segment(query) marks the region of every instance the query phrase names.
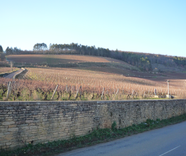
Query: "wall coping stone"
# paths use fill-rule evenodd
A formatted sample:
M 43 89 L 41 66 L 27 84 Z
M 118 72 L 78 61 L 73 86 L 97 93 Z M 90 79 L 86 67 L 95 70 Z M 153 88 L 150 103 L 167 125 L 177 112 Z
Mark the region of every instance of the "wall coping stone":
M 114 104 L 112 103 L 120 104 L 127 103 L 138 102 L 142 103 L 140 102 L 167 102 L 172 101 L 170 102 L 177 101 L 185 101 L 186 103 L 186 99 L 174 99 L 168 100 L 170 99 L 156 100 L 146 100 L 142 99 L 144 100 L 120 100 L 116 101 L 118 100 L 110 101 L 0 101 L 0 106 L 29 106 L 36 105 L 34 106 L 39 105 L 37 106 L 44 105 L 60 105 L 77 104 L 106 104 L 110 103 Z

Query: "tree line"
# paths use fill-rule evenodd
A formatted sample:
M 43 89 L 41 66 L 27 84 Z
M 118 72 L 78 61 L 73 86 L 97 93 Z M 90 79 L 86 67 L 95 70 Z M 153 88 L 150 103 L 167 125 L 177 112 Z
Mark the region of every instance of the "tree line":
M 176 56 L 173 58 L 175 62 L 177 65 L 186 66 L 186 58 L 182 57 L 178 57 Z

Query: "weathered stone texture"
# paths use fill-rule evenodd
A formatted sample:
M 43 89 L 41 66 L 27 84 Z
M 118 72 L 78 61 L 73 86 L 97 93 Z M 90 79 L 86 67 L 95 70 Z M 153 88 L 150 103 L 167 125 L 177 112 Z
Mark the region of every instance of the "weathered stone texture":
M 50 141 L 69 138 L 75 135 L 77 136 L 84 135 L 90 132 L 94 129 L 101 128 L 110 128 L 113 122 L 116 121 L 118 128 L 121 128 L 146 121 L 148 119 L 164 119 L 179 115 L 186 113 L 186 100 L 141 100 L 139 101 L 80 101 L 70 102 L 72 101 L 64 102 L 0 102 L 0 148 L 13 148 L 22 146 L 25 144 L 33 142 L 34 144 L 39 143 L 44 143 Z

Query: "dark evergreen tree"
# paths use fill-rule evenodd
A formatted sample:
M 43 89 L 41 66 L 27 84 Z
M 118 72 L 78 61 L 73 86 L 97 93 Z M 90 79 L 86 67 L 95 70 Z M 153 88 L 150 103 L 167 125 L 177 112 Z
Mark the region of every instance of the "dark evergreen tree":
M 0 53 L 4 52 L 3 51 L 3 49 L 1 45 L 0 46 Z
M 34 45 L 33 50 L 36 51 L 42 51 L 47 50 L 47 45 L 44 43 L 38 43 Z

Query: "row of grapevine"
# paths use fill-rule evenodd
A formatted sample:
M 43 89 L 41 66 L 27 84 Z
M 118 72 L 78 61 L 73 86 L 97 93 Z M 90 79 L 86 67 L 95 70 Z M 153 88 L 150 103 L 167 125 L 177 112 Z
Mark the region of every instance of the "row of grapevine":
M 60 100 L 58 101 L 65 100 L 118 100 L 135 99 L 139 99 L 154 98 L 155 94 L 162 98 L 167 94 L 167 88 L 165 87 L 156 87 L 156 93 L 154 87 L 145 86 L 140 88 L 136 88 L 134 89 L 128 86 L 113 86 L 115 87 L 101 86 L 97 87 L 89 85 L 78 85 L 80 84 L 75 85 L 59 84 L 50 82 L 45 82 L 33 80 L 12 80 L 10 79 L 0 78 L 0 100 L 21 101 L 51 100 L 51 98 L 57 85 L 59 86 L 58 87 L 55 93 L 53 100 Z M 178 89 L 174 89 L 170 91 L 170 94 L 178 97 L 179 98 L 184 98 L 186 97 L 185 90 Z M 11 90 L 9 97 L 6 100 L 8 89 L 8 83 L 11 82 L 10 90 Z

